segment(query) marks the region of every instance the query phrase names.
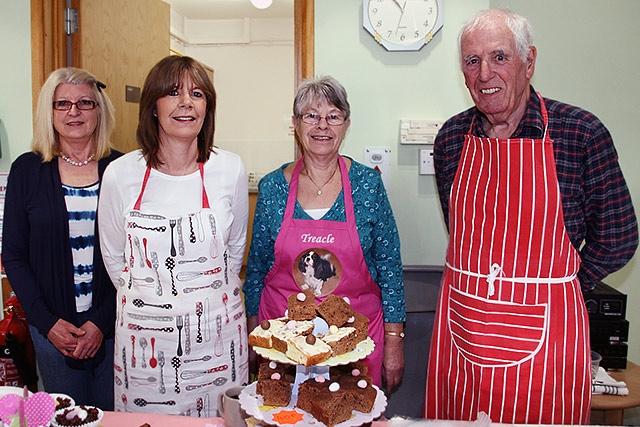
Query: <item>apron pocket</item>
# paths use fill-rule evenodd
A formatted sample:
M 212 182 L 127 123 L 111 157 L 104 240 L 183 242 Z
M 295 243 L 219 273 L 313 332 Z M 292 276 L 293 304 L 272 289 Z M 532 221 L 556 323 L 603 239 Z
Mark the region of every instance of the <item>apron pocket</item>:
M 453 342 L 462 356 L 471 363 L 487 367 L 502 367 L 513 366 L 533 357 L 541 348 L 543 339 L 546 335 L 548 321 L 547 304 L 525 305 L 499 301 L 492 301 L 451 288 L 449 303 L 449 327 Z

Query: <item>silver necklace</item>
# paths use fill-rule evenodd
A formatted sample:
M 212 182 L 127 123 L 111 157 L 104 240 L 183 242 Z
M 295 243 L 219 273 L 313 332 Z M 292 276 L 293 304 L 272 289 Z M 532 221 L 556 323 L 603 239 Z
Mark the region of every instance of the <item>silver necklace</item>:
M 61 154 L 61 158 L 68 163 L 77 167 L 81 167 L 86 165 L 93 159 L 94 155 L 95 154 L 91 154 L 86 160 L 81 162 L 72 160 L 64 154 Z
M 307 176 L 311 181 L 317 188 L 317 195 L 320 196 L 322 195 L 322 190 L 332 179 L 335 175 L 337 171 L 338 167 L 338 165 L 336 165 L 333 172 L 330 177 L 326 180 L 322 186 L 318 186 L 318 185 L 313 179 L 310 174 L 308 170 L 307 171 Z

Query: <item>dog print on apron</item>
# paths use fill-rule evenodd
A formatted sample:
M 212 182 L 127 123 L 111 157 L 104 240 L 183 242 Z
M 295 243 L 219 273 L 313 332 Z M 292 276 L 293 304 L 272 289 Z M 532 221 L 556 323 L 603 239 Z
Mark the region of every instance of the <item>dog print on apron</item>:
M 431 346 L 426 389 L 425 412 L 428 419 L 475 420 L 480 411 L 486 412 L 494 423 L 587 424 L 589 419 L 591 388 L 587 314 L 577 276 L 581 259 L 566 234 L 553 151 L 553 142 L 547 135 L 547 111 L 541 97 L 545 130 L 543 140 L 482 138 L 467 134 L 450 197 L 450 237 Z
M 202 210 L 195 212 L 185 212 L 183 216 L 168 218 L 156 212 L 145 212 L 140 209 L 151 168 L 147 168 L 139 196 L 127 219 L 127 246 L 125 252 L 127 264 L 118 284 L 118 306 L 115 341 L 115 407 L 117 411 L 177 414 L 198 417 L 217 417 L 218 395 L 227 388 L 245 383 L 248 376 L 246 319 L 240 294 L 241 280 L 229 271 L 224 239 L 216 230 L 216 214 L 210 207 L 204 183 L 204 166 L 199 163 L 202 186 Z
M 259 308 L 259 321 L 282 317 L 287 309 L 287 297 L 304 289 L 311 289 L 316 296 L 316 305 L 324 300 L 330 292 L 348 298 L 353 309 L 370 318 L 369 335 L 375 343 L 375 350 L 363 361 L 368 367 L 368 373 L 377 386 L 381 387 L 381 371 L 383 352 L 383 318 L 380 289 L 371 276 L 365 262 L 356 225 L 351 185 L 346 165 L 341 155 L 338 160 L 341 173 L 346 217 L 346 222 L 319 220 L 295 219 L 293 215 L 296 203 L 300 171 L 304 158 L 300 159 L 293 169 L 287 203 L 281 228 L 275 243 L 275 262 L 266 277 Z

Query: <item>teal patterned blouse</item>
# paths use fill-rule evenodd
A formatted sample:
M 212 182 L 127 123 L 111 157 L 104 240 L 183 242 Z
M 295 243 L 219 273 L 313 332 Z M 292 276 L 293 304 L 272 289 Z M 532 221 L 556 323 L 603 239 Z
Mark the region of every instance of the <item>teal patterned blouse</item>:
M 366 264 L 373 279 L 381 289 L 384 321 L 390 323 L 406 321 L 405 299 L 399 236 L 392 210 L 380 174 L 376 171 L 352 160 L 349 172 L 357 228 Z M 260 180 L 245 282 L 243 286 L 247 316 L 257 315 L 265 277 L 275 262 L 274 245 L 282 224 L 289 190 L 283 171 L 290 163 L 286 163 Z M 345 222 L 346 218 L 343 193 L 341 192 L 332 207 L 321 219 L 326 220 Z M 312 219 L 303 209 L 297 201 L 293 218 Z

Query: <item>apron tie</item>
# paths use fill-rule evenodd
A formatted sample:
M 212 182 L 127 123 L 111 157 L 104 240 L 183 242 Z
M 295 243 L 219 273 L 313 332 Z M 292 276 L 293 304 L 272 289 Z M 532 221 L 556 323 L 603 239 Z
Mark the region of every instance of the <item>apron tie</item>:
M 495 291 L 495 287 L 494 283 L 497 277 L 502 273 L 502 269 L 500 265 L 496 263 L 495 263 L 493 264 L 492 264 L 490 272 L 486 279 L 489 286 L 488 291 L 488 296 L 490 297 L 494 295 Z
M 577 276 L 577 272 L 571 274 L 567 276 L 559 277 L 505 277 L 500 265 L 496 263 L 492 264 L 490 270 L 489 274 L 483 274 L 457 268 L 453 267 L 449 262 L 445 262 L 446 266 L 453 271 L 459 273 L 473 277 L 486 279 L 489 286 L 488 291 L 488 296 L 493 296 L 495 293 L 495 286 L 494 284 L 496 280 L 521 283 L 526 284 L 562 284 L 573 281 Z

